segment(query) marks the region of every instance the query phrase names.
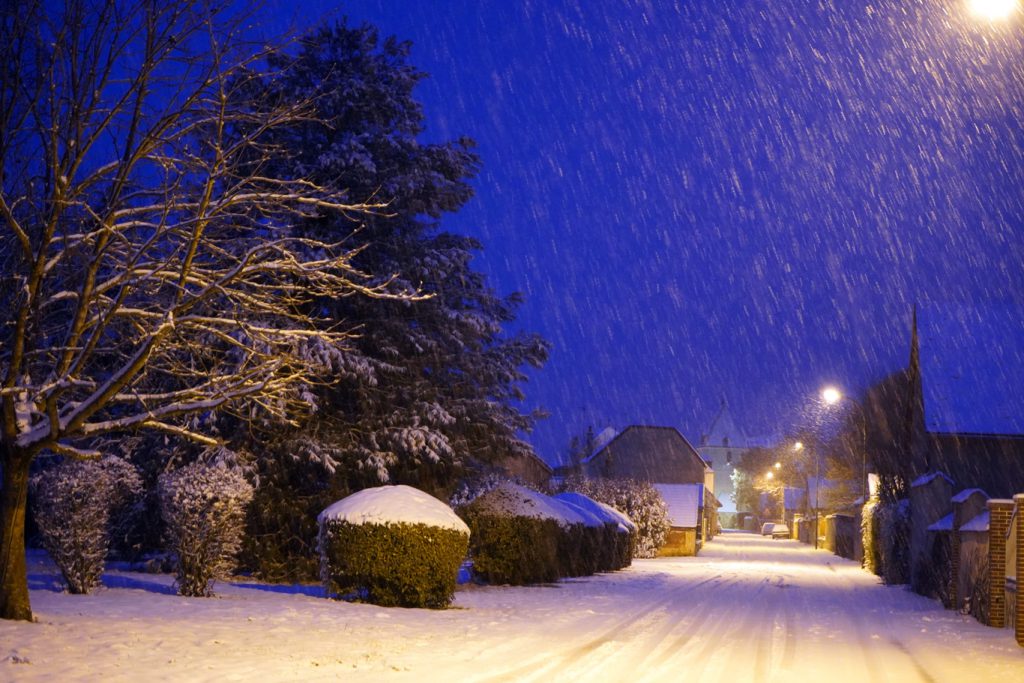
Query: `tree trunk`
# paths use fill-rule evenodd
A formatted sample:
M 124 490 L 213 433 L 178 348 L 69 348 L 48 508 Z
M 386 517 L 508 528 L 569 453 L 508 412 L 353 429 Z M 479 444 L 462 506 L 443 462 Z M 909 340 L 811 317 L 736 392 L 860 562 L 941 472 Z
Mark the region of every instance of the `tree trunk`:
M 25 521 L 27 501 L 30 457 L 25 454 L 12 450 L 0 441 L 0 461 L 3 471 L 3 482 L 0 491 L 0 619 L 33 620 L 29 598 L 25 549 Z

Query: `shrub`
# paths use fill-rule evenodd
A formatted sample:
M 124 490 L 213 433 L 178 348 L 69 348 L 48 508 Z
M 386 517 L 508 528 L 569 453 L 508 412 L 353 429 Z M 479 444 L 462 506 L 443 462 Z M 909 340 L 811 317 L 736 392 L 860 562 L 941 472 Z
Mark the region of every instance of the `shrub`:
M 569 561 L 560 560 L 560 550 L 567 551 L 572 541 L 565 538 L 571 524 L 582 524 L 582 519 L 573 514 L 571 519 L 566 517 L 567 509 L 547 496 L 511 483 L 505 483 L 477 497 L 470 503 L 459 508 L 458 513 L 467 523 L 471 531 L 470 551 L 476 574 L 490 583 L 520 585 L 553 581 L 566 574 Z
M 629 479 L 593 479 L 580 477 L 568 479 L 564 486 L 565 491 L 578 492 L 607 505 L 624 514 L 636 527 L 635 536 L 632 540 L 632 556 L 638 558 L 655 557 L 659 549 L 665 544 L 669 528 L 668 511 L 663 498 L 651 484 Z
M 585 535 L 585 551 L 588 562 L 592 562 L 594 569 L 590 572 L 616 570 L 627 566 L 631 563 L 636 527 L 625 515 L 607 505 L 594 500 L 582 494 L 573 492 L 563 492 L 553 497 L 575 508 L 584 518 L 586 526 Z
M 880 576 L 883 571 L 883 556 L 881 551 L 880 526 L 879 516 L 880 512 L 880 505 L 877 498 L 871 498 L 862 506 L 861 527 L 863 554 L 863 566 L 867 571 Z
M 882 576 L 885 583 L 891 585 L 908 583 L 910 570 L 910 504 L 908 499 L 902 499 L 897 501 L 882 503 L 876 508 L 879 537 L 876 542 L 880 549 Z
M 141 495 L 142 487 L 141 479 L 132 465 L 120 458 L 109 456 L 96 461 L 65 461 L 34 476 L 31 481 L 33 497 L 33 512 L 45 547 L 57 565 L 71 594 L 87 594 L 99 584 L 110 543 L 110 524 L 113 512 L 125 506 Z
M 253 488 L 239 471 L 224 466 L 196 463 L 159 477 L 158 486 L 161 514 L 165 523 L 169 542 L 176 555 L 176 573 L 179 594 L 186 596 L 212 596 L 212 581 L 227 578 L 235 564 L 235 558 L 241 545 L 246 509 L 253 496 Z
M 452 602 L 459 568 L 466 556 L 470 536 L 468 528 L 448 506 L 425 493 L 407 486 L 384 486 L 358 492 L 325 509 L 318 518 L 321 576 L 328 594 L 355 593 L 369 602 L 383 606 L 443 608 Z

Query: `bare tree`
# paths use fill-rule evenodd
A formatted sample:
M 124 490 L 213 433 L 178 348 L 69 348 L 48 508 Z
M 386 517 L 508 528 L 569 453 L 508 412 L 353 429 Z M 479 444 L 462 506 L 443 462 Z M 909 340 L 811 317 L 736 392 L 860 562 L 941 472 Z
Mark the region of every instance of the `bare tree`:
M 351 330 L 328 326 L 315 318 L 315 301 L 355 295 L 417 298 L 416 293 L 394 292 L 387 278 L 372 278 L 353 269 L 354 247 L 294 236 L 290 226 L 302 218 L 339 212 L 356 216 L 372 207 L 350 204 L 339 191 L 296 177 L 275 177 L 267 161 L 289 152 L 266 143 L 269 130 L 316 116 L 308 104 L 252 97 L 250 83 L 266 78 L 265 51 L 244 44 L 241 17 L 230 14 L 237 3 L 206 1 L 149 2 L 69 0 L 63 4 L 15 0 L 0 9 L 0 284 L 0 461 L 3 471 L 0 514 L 0 618 L 31 619 L 25 564 L 24 527 L 29 466 L 43 450 L 77 458 L 97 457 L 97 438 L 126 430 L 152 429 L 205 444 L 216 443 L 207 416 L 220 409 L 239 409 L 288 422 L 313 409 L 310 386 L 351 360 Z

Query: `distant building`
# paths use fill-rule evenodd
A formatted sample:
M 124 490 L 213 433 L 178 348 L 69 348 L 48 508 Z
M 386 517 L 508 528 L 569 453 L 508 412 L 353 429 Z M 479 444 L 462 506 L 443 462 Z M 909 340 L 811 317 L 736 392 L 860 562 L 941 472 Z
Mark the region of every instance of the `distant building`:
M 633 425 L 615 435 L 582 463 L 583 472 L 587 477 L 630 478 L 648 482 L 654 485 L 666 500 L 672 529 L 662 554 L 677 555 L 696 554 L 704 541 L 711 538 L 718 530 L 717 510 L 720 505 L 713 494 L 713 476 L 710 468 L 693 447 L 675 428 Z
M 760 437 L 750 437 L 735 424 L 724 397 L 719 410 L 708 429 L 701 437 L 698 452 L 713 470 L 713 493 L 721 503 L 721 513 L 733 513 L 737 511 L 732 480 L 733 469 L 745 452 L 756 447 L 769 447 L 774 444 L 774 440 Z

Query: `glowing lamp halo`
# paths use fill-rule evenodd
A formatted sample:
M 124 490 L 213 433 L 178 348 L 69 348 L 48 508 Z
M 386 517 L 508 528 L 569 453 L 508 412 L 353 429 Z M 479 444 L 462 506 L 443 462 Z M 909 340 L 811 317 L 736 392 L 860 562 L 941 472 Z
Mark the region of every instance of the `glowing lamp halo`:
M 995 21 L 1004 20 L 1008 18 L 1019 9 L 1019 0 L 966 0 L 968 11 L 975 17 L 991 21 Z
M 834 405 L 842 399 L 842 394 L 835 386 L 827 386 L 821 390 L 821 397 L 824 402 L 829 405 Z

